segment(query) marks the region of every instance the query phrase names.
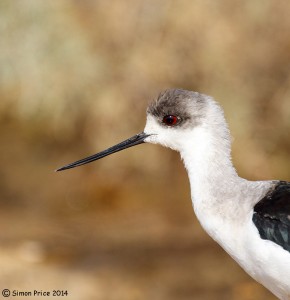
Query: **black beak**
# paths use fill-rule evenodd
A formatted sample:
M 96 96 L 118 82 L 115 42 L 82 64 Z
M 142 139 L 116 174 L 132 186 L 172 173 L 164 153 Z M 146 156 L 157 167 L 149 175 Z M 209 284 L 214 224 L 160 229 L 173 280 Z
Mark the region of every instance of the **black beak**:
M 144 143 L 145 138 L 149 136 L 150 136 L 150 134 L 146 134 L 142 132 L 124 141 L 105 150 L 93 155 L 88 157 L 69 164 L 62 167 L 56 170 L 57 171 L 62 171 L 68 169 L 74 168 L 94 161 L 114 153 L 125 149 L 139 144 Z

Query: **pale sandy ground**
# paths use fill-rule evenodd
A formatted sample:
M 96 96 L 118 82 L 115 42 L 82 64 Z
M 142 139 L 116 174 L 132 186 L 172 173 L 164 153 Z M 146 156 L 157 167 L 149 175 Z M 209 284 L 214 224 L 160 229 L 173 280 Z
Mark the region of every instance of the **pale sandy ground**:
M 20 214 L 1 214 L 1 228 L 5 233 L 1 232 L 0 275 L 1 288 L 8 288 L 12 290 L 25 291 L 41 290 L 46 291 L 61 290 L 68 291 L 67 299 L 133 300 L 158 299 L 235 299 L 240 300 L 275 299 L 265 289 L 257 284 L 250 278 L 213 242 L 206 236 L 193 218 L 192 224 L 184 224 L 178 227 L 175 221 L 170 220 L 161 212 L 151 213 L 145 211 L 142 217 L 134 218 L 129 212 L 109 217 L 105 213 L 96 220 L 95 216 L 77 217 L 72 218 L 65 223 L 54 221 L 53 227 L 49 220 Z M 27 299 L 27 297 L 17 297 L 17 299 Z M 55 299 L 55 297 L 45 297 L 45 299 Z
M 233 1 L 229 0 L 209 1 L 175 1 L 171 0 L 135 1 L 52 1 L 20 0 L 22 1 L 0 1 L 0 289 L 7 288 L 23 291 L 60 289 L 68 291 L 67 299 L 102 300 L 217 300 L 271 300 L 273 296 L 244 273 L 237 264 L 206 235 L 197 222 L 192 211 L 187 177 L 177 154 L 165 149 L 147 145 L 116 154 L 97 163 L 60 174 L 53 173 L 54 169 L 128 137 L 144 129 L 146 104 L 164 88 L 180 87 L 212 95 L 223 105 L 234 138 L 233 151 L 235 164 L 241 175 L 254 180 L 277 178 L 289 181 L 289 112 L 290 84 L 289 1 Z
M 43 290 L 43 291 L 64 290 L 68 292 L 68 296 L 62 299 L 107 300 L 182 300 L 193 299 L 258 300 L 275 299 L 272 295 L 246 275 L 234 261 L 215 243 L 209 238 L 201 228 L 193 213 L 186 174 L 178 158 L 174 164 L 174 175 L 164 178 L 154 177 L 154 173 L 147 174 L 141 171 L 127 172 L 122 180 L 115 180 L 113 176 L 98 174 L 98 165 L 94 164 L 67 172 L 57 173 L 52 171 L 60 162 L 59 153 L 65 150 L 53 151 L 54 147 L 46 147 L 44 140 L 40 141 L 41 147 L 37 141 L 31 142 L 23 129 L 16 126 L 8 130 L 6 125 L 0 127 L 2 143 L 0 150 L 1 179 L 0 218 L 0 289 L 8 288 L 12 290 L 24 291 Z M 13 297 L 17 299 L 29 299 L 26 297 Z M 35 297 L 30 299 L 44 299 L 44 297 Z M 54 297 L 45 297 L 45 299 L 57 299 Z

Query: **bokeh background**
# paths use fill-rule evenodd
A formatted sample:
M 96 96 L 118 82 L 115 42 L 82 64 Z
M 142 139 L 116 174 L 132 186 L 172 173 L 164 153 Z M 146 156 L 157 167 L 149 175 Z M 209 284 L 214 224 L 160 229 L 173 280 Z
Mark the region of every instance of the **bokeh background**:
M 121 300 L 166 299 L 210 299 L 258 300 L 275 299 L 272 295 L 254 281 L 216 244 L 202 230 L 192 210 L 187 176 L 177 153 L 154 145 L 144 145 L 124 151 L 87 166 L 60 173 L 52 172 L 58 167 L 106 148 L 143 130 L 146 106 L 164 88 L 177 87 L 199 91 L 213 96 L 222 104 L 234 138 L 233 147 L 234 162 L 240 175 L 249 179 L 290 179 L 289 157 L 290 143 L 290 2 L 273 0 L 219 1 L 160 0 L 60 1 L 15 0 L 0 2 L 0 144 L 0 288 L 22 291 L 41 290 L 68 290 L 67 299 Z

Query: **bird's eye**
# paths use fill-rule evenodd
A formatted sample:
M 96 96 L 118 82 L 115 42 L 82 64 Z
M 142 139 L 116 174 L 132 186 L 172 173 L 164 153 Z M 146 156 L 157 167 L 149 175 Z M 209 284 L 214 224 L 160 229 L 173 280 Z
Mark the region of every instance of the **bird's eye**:
M 162 122 L 168 126 L 173 126 L 177 124 L 179 122 L 180 118 L 176 116 L 172 115 L 166 115 L 165 117 L 164 115 Z

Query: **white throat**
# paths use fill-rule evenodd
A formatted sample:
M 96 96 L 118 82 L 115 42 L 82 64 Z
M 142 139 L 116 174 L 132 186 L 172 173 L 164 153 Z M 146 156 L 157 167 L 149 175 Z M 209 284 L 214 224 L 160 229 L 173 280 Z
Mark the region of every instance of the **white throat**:
M 243 207 L 245 202 L 238 196 L 242 194 L 242 183 L 246 181 L 238 176 L 231 160 L 231 144 L 229 131 L 222 114 L 221 114 L 217 124 L 204 124 L 195 128 L 188 134 L 188 138 L 180 153 L 188 173 L 191 189 L 191 194 L 194 210 L 200 222 L 209 235 L 220 243 L 220 239 L 223 235 L 221 232 L 217 233 L 217 228 L 222 231 L 235 220 L 238 214 L 242 215 L 246 218 L 249 207 Z
M 193 199 L 195 201 L 203 200 L 200 198 L 217 198 L 220 196 L 224 196 L 230 191 L 232 186 L 239 178 L 231 162 L 230 149 L 230 142 L 217 136 L 215 132 L 210 131 L 206 128 L 201 127 L 195 128 L 191 135 L 191 139 L 188 140 L 184 148 L 180 153 L 186 167 L 190 181 Z
M 166 128 L 160 126 L 155 118 L 149 114 L 144 132 L 151 134 L 146 140 L 146 142 L 157 143 L 175 150 L 179 151 L 183 160 L 188 173 L 191 187 L 191 195 L 195 212 L 200 222 L 207 232 L 215 239 L 216 233 L 216 228 L 222 228 L 232 222 L 225 222 L 228 220 L 236 217 L 237 212 L 245 215 L 245 211 L 249 206 L 244 209 L 240 206 L 242 201 L 236 196 L 242 194 L 242 182 L 246 181 L 239 177 L 231 162 L 231 140 L 229 131 L 222 110 L 216 102 L 208 97 L 208 104 L 204 111 L 204 115 L 197 126 L 182 128 Z

